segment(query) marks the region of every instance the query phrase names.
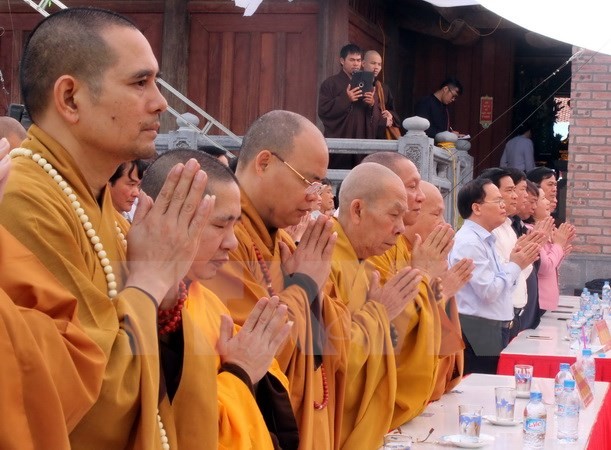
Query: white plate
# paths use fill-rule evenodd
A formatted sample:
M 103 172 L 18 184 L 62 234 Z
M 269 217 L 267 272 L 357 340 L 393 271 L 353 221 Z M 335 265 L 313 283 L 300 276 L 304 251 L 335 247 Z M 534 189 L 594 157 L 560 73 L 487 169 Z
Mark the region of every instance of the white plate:
M 522 422 L 523 421 L 514 419 L 510 421 L 504 420 L 497 420 L 496 416 L 490 415 L 485 415 L 481 417 L 492 424 L 502 426 L 513 426 L 518 425 L 522 423 Z
M 467 441 L 463 441 L 463 437 L 459 435 L 447 435 L 441 437 L 441 442 L 451 444 L 458 447 L 465 448 L 479 448 L 494 442 L 494 437 L 490 435 L 480 434 L 478 441 L 474 442 Z
M 516 397 L 519 398 L 524 398 L 529 399 L 530 397 L 530 391 L 516 391 Z

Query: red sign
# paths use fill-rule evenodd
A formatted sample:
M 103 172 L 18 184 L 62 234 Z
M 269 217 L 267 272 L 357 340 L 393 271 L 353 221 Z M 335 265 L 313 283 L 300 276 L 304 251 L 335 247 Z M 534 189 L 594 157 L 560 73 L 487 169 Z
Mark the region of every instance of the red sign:
M 493 97 L 485 96 L 480 97 L 480 123 L 483 128 L 487 128 L 492 123 L 493 119 Z

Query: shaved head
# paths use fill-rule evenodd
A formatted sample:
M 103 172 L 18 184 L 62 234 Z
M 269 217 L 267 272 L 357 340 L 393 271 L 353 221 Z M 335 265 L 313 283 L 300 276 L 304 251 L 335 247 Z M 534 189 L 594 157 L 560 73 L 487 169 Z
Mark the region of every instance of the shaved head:
M 382 57 L 376 50 L 370 50 L 365 53 L 362 64 L 364 71 L 373 72 L 376 78 L 382 69 Z
M 340 196 L 339 221 L 360 260 L 383 253 L 394 245 L 398 236 L 404 231 L 403 216 L 407 210 L 407 201 L 403 184 L 400 178 L 389 169 L 376 163 L 361 163 L 353 169 L 343 181 Z
M 113 12 L 96 8 L 68 8 L 52 14 L 37 25 L 31 33 L 23 53 L 20 66 L 20 83 L 25 106 L 35 124 L 48 105 L 56 80 L 63 75 L 71 75 L 84 81 L 95 95 L 99 94 L 101 89 L 101 81 L 106 69 L 116 63 L 117 57 L 102 35 L 104 31 L 112 27 L 125 27 L 137 29 L 130 20 Z
M 404 234 L 410 242 L 414 242 L 416 233 L 424 240 L 426 239 L 436 226 L 446 223 L 444 218 L 445 204 L 442 196 L 438 188 L 429 182 L 421 181 L 420 187 L 425 196 L 424 202 L 422 202 L 420 214 L 416 222 L 407 226 Z
M 378 51 L 373 50 L 369 50 L 365 53 L 364 58 L 364 60 L 367 60 L 368 58 L 377 57 L 381 58 L 381 56 Z
M 367 201 L 374 201 L 379 198 L 380 194 L 387 188 L 389 183 L 395 183 L 400 180 L 391 170 L 379 164 L 363 162 L 350 171 L 342 183 L 339 200 L 340 206 L 345 205 L 349 205 L 354 199 L 361 199 Z
M 413 225 L 417 220 L 421 209 L 421 205 L 424 200 L 424 195 L 420 187 L 421 177 L 415 164 L 402 154 L 395 152 L 377 152 L 366 157 L 363 162 L 374 162 L 382 165 L 388 168 L 400 177 L 404 185 L 407 197 L 407 202 L 409 210 L 405 213 L 404 219 L 405 225 Z
M 274 110 L 263 115 L 254 121 L 249 128 L 244 136 L 238 159 L 237 171 L 241 169 L 255 158 L 257 154 L 263 150 L 268 150 L 277 154 L 284 158 L 288 158 L 294 147 L 294 141 L 296 136 L 306 129 L 311 130 L 314 125 L 304 117 L 296 113 L 282 110 Z
M 26 137 L 26 131 L 24 127 L 15 119 L 11 117 L 6 116 L 2 116 L 0 119 L 0 138 L 5 137 L 9 142 L 10 148 L 12 149 L 20 146 L 22 142 Z
M 387 151 L 383 152 L 378 152 L 370 154 L 364 158 L 362 162 L 365 163 L 367 162 L 376 163 L 388 168 L 396 173 L 398 165 L 404 160 L 410 161 L 407 157 L 397 152 L 390 152 Z
M 215 194 L 215 190 L 218 184 L 223 183 L 233 183 L 238 184 L 237 180 L 235 176 L 228 167 L 223 164 L 216 158 L 202 151 L 196 150 L 179 149 L 169 151 L 158 157 L 147 169 L 142 180 L 141 189 L 148 195 L 155 200 L 159 194 L 167 176 L 174 166 L 179 163 L 185 164 L 190 159 L 195 159 L 200 165 L 202 170 L 206 172 L 208 176 L 208 183 L 206 187 L 206 194 Z
M 435 203 L 439 204 L 440 202 L 443 203 L 443 197 L 441 193 L 437 187 L 431 183 L 423 180 L 420 185 L 420 187 L 423 192 L 425 196 L 425 200 L 423 206 L 423 208 L 425 204 L 428 205 Z

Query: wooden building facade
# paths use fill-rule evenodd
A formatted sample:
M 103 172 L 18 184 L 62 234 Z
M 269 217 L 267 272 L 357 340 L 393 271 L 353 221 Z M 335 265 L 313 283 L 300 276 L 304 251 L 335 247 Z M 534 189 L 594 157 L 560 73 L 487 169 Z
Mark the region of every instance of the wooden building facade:
M 477 7 L 440 9 L 420 0 L 265 0 L 252 17 L 244 17 L 232 0 L 65 0 L 68 6 L 96 6 L 114 10 L 130 17 L 148 38 L 159 61 L 163 78 L 240 136 L 255 118 L 271 109 L 286 109 L 299 112 L 317 123 L 316 111 L 318 88 L 322 81 L 339 70 L 339 48 L 351 41 L 366 49 L 377 49 L 384 57 L 384 78 L 394 95 L 397 109 L 402 117 L 411 116 L 417 99 L 434 91 L 446 76 L 455 76 L 463 82 L 464 93 L 451 108 L 451 120 L 455 128 L 474 136 L 471 153 L 475 159 L 476 172 L 498 163 L 506 139 L 515 125 L 510 108 L 516 99 L 517 48 L 526 32 Z M 17 75 L 20 53 L 28 34 L 42 16 L 19 0 L 0 3 L 0 67 L 4 81 L 0 89 L 0 113 L 4 114 L 8 103 L 20 103 Z M 478 123 L 481 96 L 493 96 L 495 124 L 486 130 Z M 183 112 L 188 110 L 182 102 L 166 93 L 173 108 Z M 174 121 L 170 115 L 163 121 L 165 130 L 173 127 Z M 562 54 L 550 63 L 550 68 L 563 58 Z

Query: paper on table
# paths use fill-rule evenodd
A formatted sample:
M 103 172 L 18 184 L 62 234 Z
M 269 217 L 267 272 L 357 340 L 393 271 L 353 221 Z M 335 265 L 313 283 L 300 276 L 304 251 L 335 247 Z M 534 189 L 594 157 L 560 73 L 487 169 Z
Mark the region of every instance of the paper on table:
M 537 382 L 542 395 L 543 403 L 551 405 L 555 403 L 555 396 L 554 385 L 543 380 L 540 380 Z

